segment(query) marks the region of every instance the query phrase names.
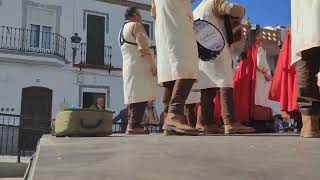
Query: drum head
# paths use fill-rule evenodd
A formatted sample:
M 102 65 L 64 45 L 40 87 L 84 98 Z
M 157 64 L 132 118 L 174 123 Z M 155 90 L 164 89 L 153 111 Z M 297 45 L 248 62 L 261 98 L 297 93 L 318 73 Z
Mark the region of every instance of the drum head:
M 210 61 L 215 59 L 221 52 L 224 48 L 226 43 L 224 38 L 222 34 L 217 27 L 207 21 L 203 20 L 196 20 L 194 23 L 194 29 L 196 36 L 198 47 L 199 54 L 199 58 L 204 61 Z

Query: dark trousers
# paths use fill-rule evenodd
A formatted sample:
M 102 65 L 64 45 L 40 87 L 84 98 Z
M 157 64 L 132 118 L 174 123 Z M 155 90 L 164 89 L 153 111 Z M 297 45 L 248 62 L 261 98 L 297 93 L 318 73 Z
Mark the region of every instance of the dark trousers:
M 141 128 L 142 126 L 141 124 L 147 104 L 147 102 L 139 102 L 141 103 L 137 103 L 129 104 L 128 107 L 129 119 L 128 123 L 131 127 L 132 128 Z
M 303 115 L 316 115 L 320 113 L 320 95 L 319 88 L 317 84 L 317 79 L 316 75 L 318 74 L 320 66 L 320 47 L 316 47 L 318 48 L 313 48 L 302 52 L 302 60 L 298 61 L 295 65 L 296 69 L 296 77 L 297 95 L 297 99 L 300 110 Z
M 164 89 L 163 103 L 164 107 L 164 112 L 166 115 L 169 111 L 171 113 L 184 114 L 184 108 L 186 100 L 188 96 L 195 81 L 196 80 L 188 79 L 182 79 L 180 80 L 172 81 L 163 83 Z
M 201 90 L 201 109 L 200 122 L 204 125 L 212 124 L 215 123 L 214 116 L 214 106 L 215 108 L 214 99 L 219 89 L 219 88 L 212 88 L 208 89 L 205 89 Z M 231 124 L 234 120 L 234 114 L 233 93 L 233 89 L 231 88 L 220 88 L 221 113 L 225 125 Z

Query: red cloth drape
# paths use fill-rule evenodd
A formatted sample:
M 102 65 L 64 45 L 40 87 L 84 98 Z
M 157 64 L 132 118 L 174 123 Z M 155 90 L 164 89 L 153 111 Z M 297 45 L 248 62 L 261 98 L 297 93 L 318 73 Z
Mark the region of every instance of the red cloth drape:
M 240 63 L 237 69 L 233 80 L 234 90 L 234 108 L 235 116 L 236 120 L 241 122 L 246 121 L 253 119 L 255 110 L 255 94 L 256 80 L 257 58 L 257 54 L 259 45 L 256 40 L 247 51 L 247 58 L 240 61 Z
M 294 67 L 292 66 L 291 65 L 291 36 L 290 31 L 288 31 L 283 45 L 279 56 L 277 65 L 275 71 L 274 76 L 271 87 L 269 93 L 269 99 L 275 101 L 280 102 L 280 110 L 289 113 L 294 111 L 298 111 L 297 99 L 296 94 L 296 85 L 295 87 L 296 81 L 295 76 L 296 72 Z

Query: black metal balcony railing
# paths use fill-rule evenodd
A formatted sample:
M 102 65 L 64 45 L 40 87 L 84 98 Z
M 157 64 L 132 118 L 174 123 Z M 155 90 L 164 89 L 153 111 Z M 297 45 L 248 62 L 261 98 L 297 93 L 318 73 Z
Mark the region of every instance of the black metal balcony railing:
M 46 32 L 26 29 L 10 27 L 0 26 L 0 49 L 5 50 L 9 50 L 26 52 L 30 52 L 44 54 L 50 54 L 65 58 L 66 46 L 66 38 L 56 33 Z
M 115 68 L 112 64 L 112 47 L 110 46 L 104 46 L 103 49 L 89 49 L 92 48 L 86 44 L 88 43 L 81 43 L 79 46 L 79 50 L 78 50 L 75 58 L 73 64 L 81 68 L 90 68 L 99 69 L 114 70 L 121 69 L 119 68 Z

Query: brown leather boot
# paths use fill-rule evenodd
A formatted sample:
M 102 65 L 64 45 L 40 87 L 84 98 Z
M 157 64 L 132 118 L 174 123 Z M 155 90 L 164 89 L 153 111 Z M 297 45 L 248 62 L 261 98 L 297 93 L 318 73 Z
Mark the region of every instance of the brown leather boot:
M 146 130 L 142 127 L 132 127 L 132 126 L 128 124 L 126 131 L 126 135 L 145 135 L 149 134 L 149 131 Z
M 320 137 L 319 122 L 319 115 L 317 116 L 302 115 L 303 126 L 301 130 L 301 137 L 306 138 L 318 138 Z
M 200 123 L 197 123 L 196 128 L 199 131 L 204 134 L 223 134 L 224 132 L 224 130 L 219 128 L 216 124 L 212 124 L 214 123 L 208 125 L 204 125 Z
M 223 126 L 225 127 L 225 133 L 226 135 L 233 134 L 239 134 L 254 133 L 255 131 L 255 129 L 250 127 L 245 126 L 238 122 L 234 122 L 234 123 Z
M 188 125 L 184 115 L 177 114 L 173 113 L 168 113 L 167 115 L 166 122 L 165 120 L 167 127 L 166 131 L 174 134 L 176 134 L 175 133 L 183 135 L 199 135 L 199 132 L 195 129 L 193 128 Z

